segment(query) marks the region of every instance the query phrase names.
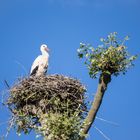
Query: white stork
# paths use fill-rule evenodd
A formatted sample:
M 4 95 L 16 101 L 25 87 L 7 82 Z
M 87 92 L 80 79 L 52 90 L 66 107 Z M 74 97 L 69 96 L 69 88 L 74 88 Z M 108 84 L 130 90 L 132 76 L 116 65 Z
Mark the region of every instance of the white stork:
M 48 54 L 49 49 L 48 49 L 47 45 L 43 44 L 42 46 L 41 44 L 40 50 L 42 54 L 43 55 L 39 55 L 34 61 L 31 68 L 30 75 L 31 76 L 37 76 L 44 75 L 47 71 L 48 66 L 49 52 Z

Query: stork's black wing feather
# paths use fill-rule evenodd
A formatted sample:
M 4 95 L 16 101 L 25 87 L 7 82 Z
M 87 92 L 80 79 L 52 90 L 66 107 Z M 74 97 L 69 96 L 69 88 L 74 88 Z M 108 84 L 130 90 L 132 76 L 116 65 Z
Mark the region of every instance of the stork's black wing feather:
M 47 73 L 48 69 L 48 64 L 45 68 L 45 75 Z
M 30 74 L 30 76 L 35 75 L 39 67 L 40 66 L 36 66 Z

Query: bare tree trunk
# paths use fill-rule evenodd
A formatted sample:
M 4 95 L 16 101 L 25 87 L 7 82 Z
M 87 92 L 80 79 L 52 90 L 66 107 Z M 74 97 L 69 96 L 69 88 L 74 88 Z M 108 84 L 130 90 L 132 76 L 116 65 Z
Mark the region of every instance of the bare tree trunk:
M 99 109 L 103 99 L 104 94 L 107 88 L 108 83 L 111 81 L 111 75 L 107 74 L 101 74 L 99 80 L 98 88 L 93 101 L 91 108 L 85 120 L 85 124 L 84 125 L 81 133 L 85 135 L 86 134 L 87 134 L 95 119 L 97 113 Z M 80 139 L 80 140 L 84 140 L 85 138 L 83 135 Z

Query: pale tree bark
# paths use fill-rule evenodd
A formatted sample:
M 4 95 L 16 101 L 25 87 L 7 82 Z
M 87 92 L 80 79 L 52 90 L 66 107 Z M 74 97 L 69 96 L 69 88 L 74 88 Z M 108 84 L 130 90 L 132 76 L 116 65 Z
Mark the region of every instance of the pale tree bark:
M 102 104 L 103 97 L 106 90 L 109 82 L 111 81 L 111 75 L 107 74 L 101 74 L 99 80 L 99 82 L 96 94 L 95 95 L 94 99 L 92 103 L 92 105 L 90 111 L 89 111 L 87 116 L 84 122 L 85 122 L 82 130 L 81 133 L 82 134 L 86 135 L 88 132 L 90 128 L 94 122 L 96 117 L 96 115 L 99 109 L 101 104 Z M 85 136 L 83 136 L 79 139 L 82 140 L 86 139 L 85 138 Z

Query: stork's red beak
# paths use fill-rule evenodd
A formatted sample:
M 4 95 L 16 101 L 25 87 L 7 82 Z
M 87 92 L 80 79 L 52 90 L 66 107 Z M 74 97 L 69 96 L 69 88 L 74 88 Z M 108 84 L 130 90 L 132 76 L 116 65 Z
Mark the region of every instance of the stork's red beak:
M 45 49 L 48 53 L 50 51 L 48 47 L 45 47 Z

